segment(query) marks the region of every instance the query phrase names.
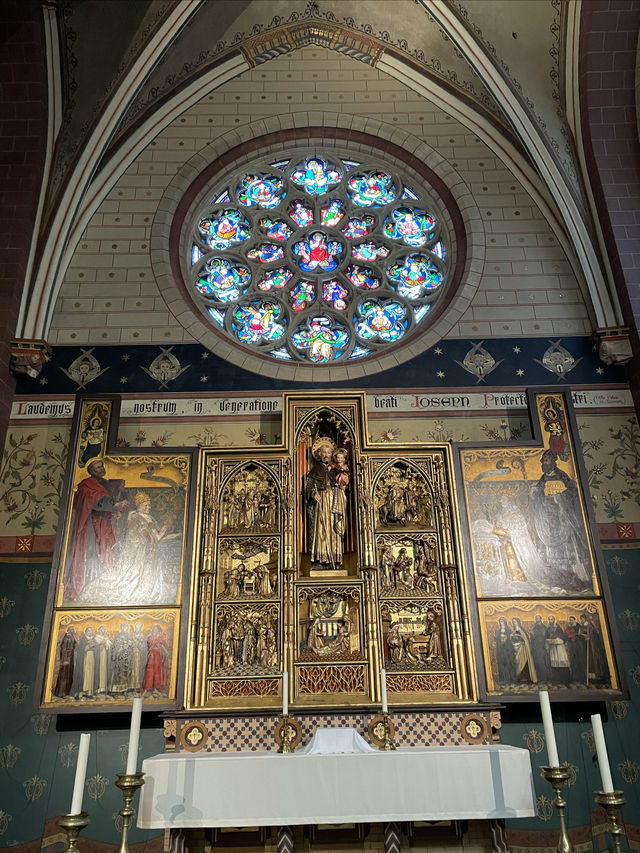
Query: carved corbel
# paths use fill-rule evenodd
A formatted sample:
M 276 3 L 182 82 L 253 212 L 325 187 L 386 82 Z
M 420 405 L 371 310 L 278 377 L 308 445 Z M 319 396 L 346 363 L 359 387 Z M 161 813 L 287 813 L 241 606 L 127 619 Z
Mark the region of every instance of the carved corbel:
M 16 377 L 25 375 L 35 380 L 40 374 L 45 364 L 50 358 L 52 351 L 49 345 L 44 340 L 36 340 L 19 339 L 11 341 L 10 372 Z
M 629 334 L 629 329 L 626 327 L 607 327 L 598 329 L 594 333 L 594 338 L 597 344 L 599 357 L 607 366 L 616 365 L 622 366 L 627 364 L 631 359 L 633 355 Z

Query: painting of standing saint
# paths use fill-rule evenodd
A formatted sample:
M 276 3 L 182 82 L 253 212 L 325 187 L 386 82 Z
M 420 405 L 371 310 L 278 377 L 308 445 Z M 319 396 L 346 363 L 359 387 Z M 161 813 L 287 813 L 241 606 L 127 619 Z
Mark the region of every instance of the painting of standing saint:
M 573 448 L 566 426 L 567 420 L 562 395 L 549 395 L 537 401 L 545 445 L 540 448 L 525 447 L 477 448 L 460 451 L 477 593 L 480 598 L 583 596 L 597 596 L 599 592 L 594 559 L 588 531 L 584 502 L 578 480 Z
M 180 471 L 167 468 L 162 477 L 145 477 L 148 466 L 136 464 L 134 460 L 105 457 L 94 460 L 87 465 L 86 474 L 78 483 L 72 501 L 68 542 L 62 588 L 62 604 L 69 606 L 104 606 L 116 602 L 120 606 L 165 605 L 176 604 L 180 585 L 186 491 Z

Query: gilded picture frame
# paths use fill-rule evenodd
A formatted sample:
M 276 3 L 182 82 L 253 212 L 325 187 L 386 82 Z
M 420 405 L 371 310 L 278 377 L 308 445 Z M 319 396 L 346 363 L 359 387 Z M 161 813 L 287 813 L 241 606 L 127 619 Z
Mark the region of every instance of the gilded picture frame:
M 183 604 L 189 589 L 192 545 L 189 520 L 192 504 L 192 453 L 178 450 L 139 453 L 114 446 L 117 406 L 115 399 L 78 397 L 49 594 L 50 610 L 43 634 L 40 708 L 73 713 L 129 707 L 134 696 L 141 696 L 146 707 L 175 708 L 181 692 L 181 680 L 175 664 L 183 636 Z
M 569 393 L 559 388 L 529 392 L 534 440 L 526 442 L 490 442 L 459 448 L 459 470 L 466 516 L 468 562 L 476 600 L 477 632 L 482 650 L 485 695 L 503 700 L 526 701 L 545 688 L 565 701 L 617 697 L 624 690 L 615 653 L 615 632 L 606 616 L 609 605 L 608 589 L 597 546 L 597 534 L 581 460 L 576 450 L 576 428 Z

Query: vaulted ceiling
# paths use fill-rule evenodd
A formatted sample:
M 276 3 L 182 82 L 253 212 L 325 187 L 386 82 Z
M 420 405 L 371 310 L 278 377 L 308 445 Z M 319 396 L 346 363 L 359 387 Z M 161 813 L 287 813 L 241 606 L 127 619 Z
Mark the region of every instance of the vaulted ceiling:
M 513 170 L 523 184 L 560 224 L 590 294 L 596 324 L 620 323 L 619 311 L 598 250 L 597 222 L 590 209 L 588 192 L 581 178 L 579 132 L 575 125 L 580 0 L 466 0 L 272 0 L 115 0 L 62 0 L 50 7 L 58 28 L 48 36 L 55 86 L 61 94 L 51 119 L 53 130 L 47 177 L 48 185 L 40 224 L 39 259 L 20 321 L 22 336 L 45 337 L 62 276 L 88 219 L 133 159 L 161 130 L 206 93 L 248 69 L 308 44 L 331 48 L 379 69 L 444 109 L 484 140 Z
M 505 134 L 516 140 L 517 133 L 503 107 L 499 94 L 447 32 L 443 12 L 456 19 L 475 44 L 475 53 L 487 55 L 518 103 L 535 124 L 557 163 L 575 183 L 576 167 L 570 131 L 565 116 L 565 66 L 568 8 L 561 0 L 469 0 L 465 3 L 425 0 L 320 0 L 311 3 L 306 0 L 184 0 L 179 4 L 157 0 L 105 3 L 97 0 L 61 0 L 59 16 L 63 104 L 61 129 L 57 144 L 49 198 L 53 202 L 104 107 L 148 48 L 152 37 L 177 6 L 182 6 L 182 18 L 165 40 L 158 57 L 133 92 L 130 88 L 118 123 L 108 143 L 110 151 L 164 101 L 234 53 L 242 52 L 252 63 L 305 44 L 334 42 L 342 50 L 374 63 L 383 52 L 406 59 L 434 83 L 456 94 L 462 102 L 501 126 Z

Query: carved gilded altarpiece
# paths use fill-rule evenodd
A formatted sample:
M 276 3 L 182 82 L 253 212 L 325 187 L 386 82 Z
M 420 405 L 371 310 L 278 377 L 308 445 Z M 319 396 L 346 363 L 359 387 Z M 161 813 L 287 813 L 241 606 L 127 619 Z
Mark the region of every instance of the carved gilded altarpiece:
M 402 705 L 466 702 L 478 700 L 467 597 L 456 527 L 455 493 L 449 447 L 442 445 L 379 446 L 367 440 L 363 395 L 285 395 L 281 446 L 251 449 L 251 454 L 218 448 L 202 449 L 197 565 L 192 584 L 192 632 L 188 652 L 191 689 L 185 702 L 188 709 L 278 708 L 282 700 L 282 671 L 290 672 L 291 704 L 300 708 L 368 705 L 380 701 L 380 669 L 386 668 L 389 702 Z
M 41 664 L 41 706 L 60 712 L 125 708 L 136 695 L 155 710 L 181 708 L 196 715 L 237 710 L 278 711 L 282 702 L 283 671 L 289 674 L 291 708 L 307 713 L 338 708 L 363 708 L 381 703 L 380 671 L 384 668 L 391 707 L 462 706 L 485 700 L 533 700 L 540 686 L 570 700 L 619 697 L 624 689 L 616 659 L 607 588 L 594 538 L 568 394 L 555 389 L 530 395 L 534 440 L 460 445 L 454 449 L 462 500 L 458 503 L 452 446 L 448 443 L 378 443 L 370 439 L 363 392 L 284 394 L 281 442 L 275 445 L 162 449 L 145 453 L 116 445 L 117 399 L 79 398 L 71 443 Z

